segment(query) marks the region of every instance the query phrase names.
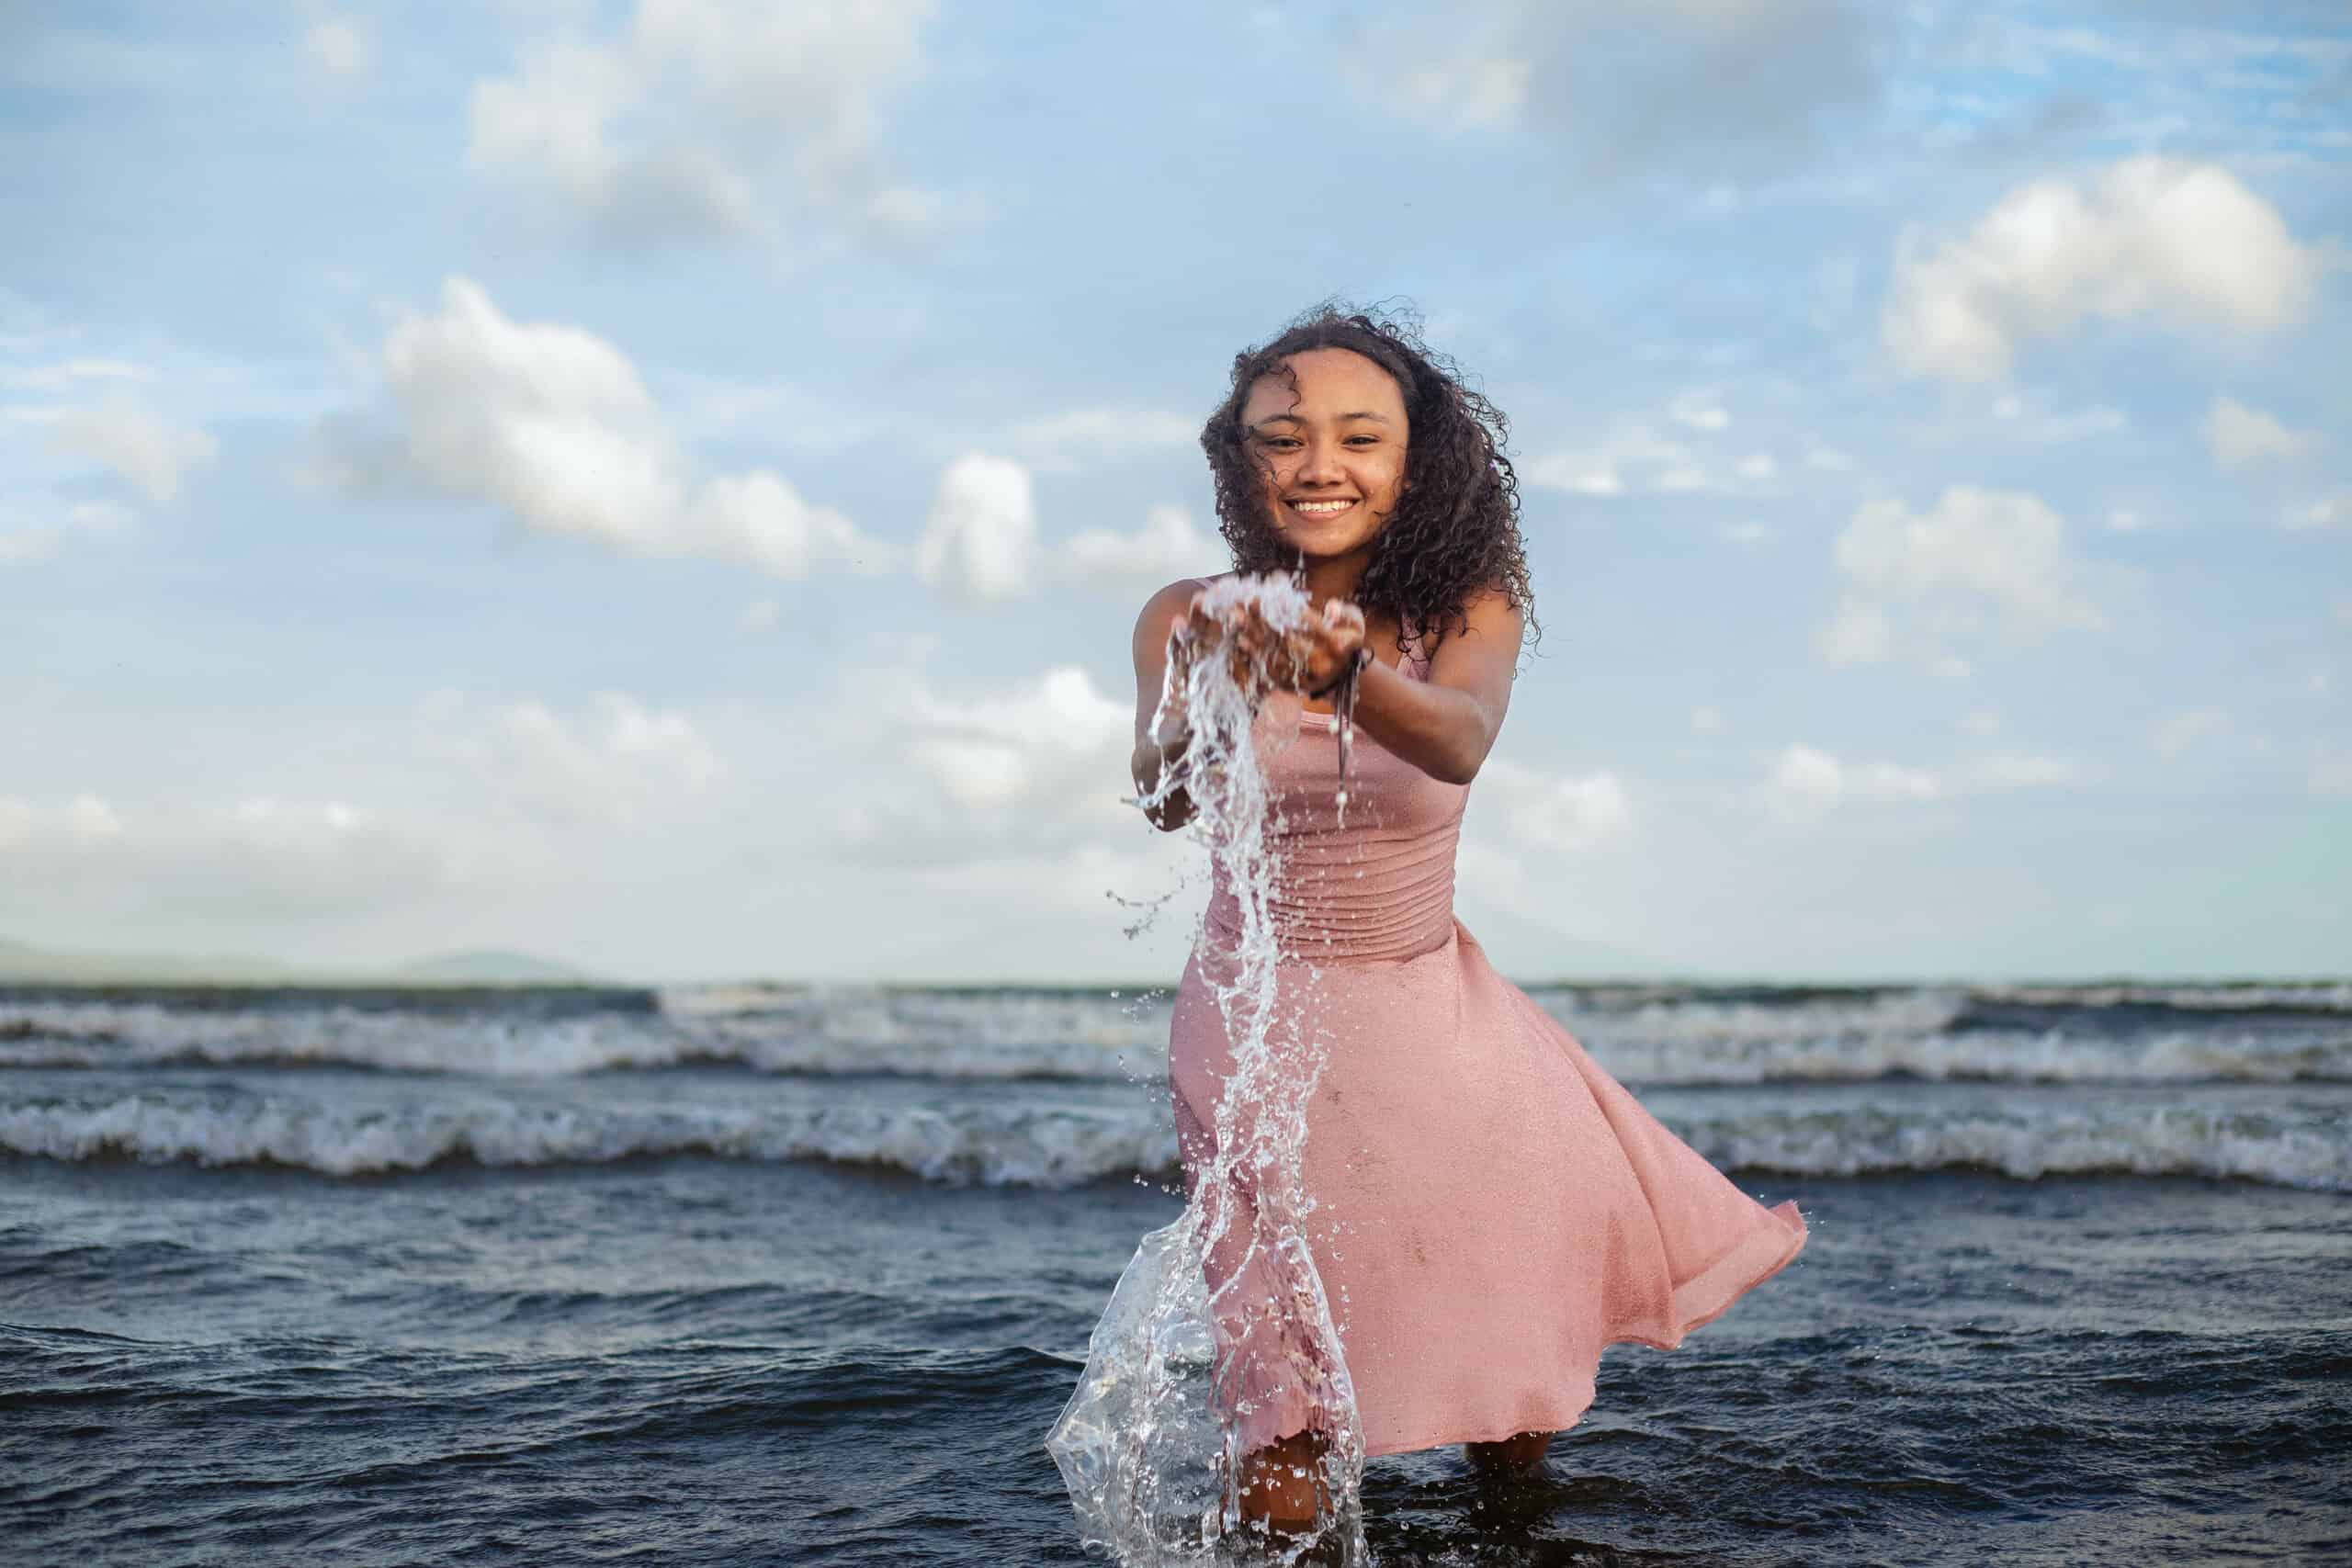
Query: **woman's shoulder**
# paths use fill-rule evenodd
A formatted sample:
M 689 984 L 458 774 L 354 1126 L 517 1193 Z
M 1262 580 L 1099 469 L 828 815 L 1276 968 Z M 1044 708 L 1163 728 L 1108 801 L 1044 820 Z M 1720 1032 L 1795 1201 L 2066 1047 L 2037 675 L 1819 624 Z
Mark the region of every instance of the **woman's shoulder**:
M 1231 573 L 1220 573 L 1206 577 L 1181 579 L 1170 582 L 1155 592 L 1146 603 L 1138 618 L 1138 625 L 1162 624 L 1171 615 L 1181 614 L 1188 610 L 1194 596 Z
M 1173 581 L 1152 594 L 1137 615 L 1134 636 L 1135 649 L 1139 664 L 1148 656 L 1156 661 L 1175 623 L 1186 615 L 1195 596 L 1227 573 L 1204 578 L 1189 578 Z

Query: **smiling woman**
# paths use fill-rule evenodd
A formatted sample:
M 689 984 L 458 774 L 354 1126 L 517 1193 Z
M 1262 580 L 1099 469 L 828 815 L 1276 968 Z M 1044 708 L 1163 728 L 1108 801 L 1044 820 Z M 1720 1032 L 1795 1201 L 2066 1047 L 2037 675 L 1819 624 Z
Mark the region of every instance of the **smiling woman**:
M 1273 804 L 1264 831 L 1271 887 L 1230 886 L 1221 855 L 1209 909 L 1170 1018 L 1170 1080 L 1188 1192 L 1220 1213 L 1297 1212 L 1341 1343 L 1365 1455 L 1464 1443 L 1482 1469 L 1524 1469 L 1590 1404 L 1600 1352 L 1621 1340 L 1669 1348 L 1796 1256 L 1807 1233 L 1792 1204 L 1762 1208 L 1650 1116 L 1563 1028 L 1497 973 L 1453 914 L 1455 848 L 1469 787 L 1498 736 L 1532 605 L 1500 414 L 1396 322 L 1323 310 L 1236 360 L 1230 392 L 1204 432 L 1225 536 L 1242 572 L 1290 571 L 1307 594 L 1306 658 L 1259 660 L 1266 691 L 1250 724 Z M 1322 1457 L 1354 1439 L 1313 1397 L 1257 1370 L 1275 1363 L 1248 1325 L 1281 1317 L 1249 1297 L 1266 1267 L 1254 1224 L 1247 1247 L 1211 1247 L 1205 1264 L 1238 1453 L 1240 1515 L 1294 1531 L 1332 1517 Z M 1189 670 L 1221 645 L 1248 653 L 1283 643 L 1253 600 L 1188 579 L 1156 593 L 1137 621 L 1135 778 L 1162 829 L 1189 820 L 1193 729 L 1171 665 Z M 1228 1103 L 1261 1055 L 1224 1006 L 1249 964 L 1248 908 L 1272 911 L 1278 994 L 1266 1016 L 1293 1021 L 1323 1065 L 1306 1090 L 1302 1194 L 1261 1191 L 1276 1175 L 1220 1155 L 1247 1142 L 1248 1113 Z M 1354 778 L 1340 778 L 1343 717 L 1318 704 L 1344 691 L 1366 743 Z M 1225 777 L 1212 754 L 1199 787 Z

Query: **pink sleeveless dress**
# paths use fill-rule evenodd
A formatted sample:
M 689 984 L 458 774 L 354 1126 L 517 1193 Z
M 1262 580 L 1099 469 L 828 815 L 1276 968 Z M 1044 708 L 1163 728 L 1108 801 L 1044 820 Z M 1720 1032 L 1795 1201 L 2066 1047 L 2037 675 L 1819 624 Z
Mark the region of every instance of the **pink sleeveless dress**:
M 1283 820 L 1271 829 L 1283 864 L 1272 908 L 1283 951 L 1283 1007 L 1300 1005 L 1329 1052 L 1307 1112 L 1306 1186 L 1316 1205 L 1305 1226 L 1352 1381 L 1367 1456 L 1570 1427 L 1590 1404 L 1601 1349 L 1622 1340 L 1669 1348 L 1796 1257 L 1808 1234 L 1793 1202 L 1763 1208 L 1650 1116 L 1560 1025 L 1496 971 L 1453 912 L 1455 848 L 1468 789 L 1434 780 L 1357 732 L 1343 824 L 1336 800 L 1338 744 L 1329 718 L 1279 693 L 1263 704 L 1254 735 Z M 1210 979 L 1225 972 L 1238 919 L 1230 891 L 1219 886 L 1174 1002 L 1170 1062 L 1175 1119 L 1189 1187 L 1209 1168 L 1230 1047 Z M 1313 1414 L 1279 1398 L 1260 1401 L 1243 1422 L 1246 1449 L 1307 1427 Z M 1402 672 L 1426 679 L 1423 662 L 1408 656 Z M 1210 1288 L 1227 1282 L 1211 1257 Z

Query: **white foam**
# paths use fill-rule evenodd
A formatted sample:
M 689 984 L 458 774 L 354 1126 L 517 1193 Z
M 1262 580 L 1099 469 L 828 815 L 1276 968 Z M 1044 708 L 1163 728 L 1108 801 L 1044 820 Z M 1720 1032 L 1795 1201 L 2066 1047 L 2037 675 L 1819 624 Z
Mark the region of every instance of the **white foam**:
M 362 1107 L 289 1095 L 216 1094 L 198 1089 L 151 1089 L 69 1104 L 0 1105 L 0 1151 L 75 1162 L 117 1159 L 208 1166 L 279 1165 L 339 1177 L 392 1174 L 466 1161 L 500 1168 L 608 1163 L 635 1157 L 695 1155 L 763 1163 L 815 1161 L 887 1168 L 953 1185 L 1074 1187 L 1125 1172 L 1169 1171 L 1176 1166 L 1173 1131 L 1149 1113 L 997 1106 L 955 1108 L 683 1106 L 647 1110 L 442 1100 Z
M 803 1077 L 888 1074 L 956 1080 L 1034 1078 L 1156 1082 L 1163 1077 L 1170 1004 L 1165 992 L 935 991 L 873 987 L 742 986 L 667 990 L 657 1012 L 591 1011 L 550 1018 L 492 1004 L 463 1011 L 318 1004 L 196 1009 L 117 999 L 0 1001 L 0 1067 L 136 1067 L 174 1065 L 330 1066 L 528 1079 L 708 1064 Z M 2345 987 L 2064 987 L 1973 992 L 1949 987 L 1759 1000 L 1667 993 L 1627 1001 L 1612 988 L 1545 988 L 1531 993 L 1623 1081 L 1641 1086 L 1863 1081 L 1883 1077 L 2055 1083 L 2352 1081 L 2352 1025 L 2324 1005 Z M 1973 1006 L 1986 1002 L 2052 1009 L 2050 1028 L 1954 1026 Z M 2178 1009 L 2121 1027 L 2097 1010 L 2142 1003 Z M 2265 1008 L 2300 1010 L 2277 1016 L 2227 1017 Z
M 818 1108 L 699 1104 L 653 1108 L 548 1105 L 439 1098 L 369 1106 L 286 1094 L 161 1088 L 0 1105 L 0 1153 L 80 1162 L 124 1159 L 213 1167 L 275 1164 L 339 1177 L 399 1174 L 466 1160 L 498 1168 L 593 1164 L 646 1156 L 695 1155 L 761 1163 L 815 1161 L 889 1168 L 949 1185 L 1068 1188 L 1135 1174 L 1169 1179 L 1177 1172 L 1175 1140 L 1163 1113 L 1138 1107 L 1080 1108 L 998 1104 L 940 1109 L 836 1104 Z M 2336 1111 L 2322 1105 L 2206 1110 L 2177 1106 L 2091 1107 L 2020 1101 L 2005 1108 L 1865 1105 L 1806 1111 L 1785 1102 L 1771 1108 L 1742 1108 L 1716 1115 L 1667 1114 L 1667 1124 L 1719 1167 L 1795 1176 L 1855 1177 L 1969 1167 L 2025 1179 L 2101 1173 L 2234 1179 L 2316 1190 L 2352 1192 L 2352 1146 Z
M 2145 1106 L 2100 1110 L 2030 1104 L 2000 1111 L 1936 1108 L 1851 1108 L 1832 1111 L 1748 1111 L 1679 1125 L 1675 1129 L 1718 1167 L 1797 1175 L 1850 1177 L 1973 1167 L 2023 1180 L 2096 1173 L 2233 1179 L 2325 1191 L 2352 1191 L 2352 1141 L 2344 1136 L 2338 1112 L 2316 1110 L 2213 1111 L 2175 1106 Z

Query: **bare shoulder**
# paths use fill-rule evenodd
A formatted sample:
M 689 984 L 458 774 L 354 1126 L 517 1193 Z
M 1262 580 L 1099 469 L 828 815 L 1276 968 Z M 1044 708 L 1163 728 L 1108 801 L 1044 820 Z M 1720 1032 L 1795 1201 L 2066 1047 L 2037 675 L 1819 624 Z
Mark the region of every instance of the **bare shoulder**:
M 1139 667 L 1148 657 L 1156 664 L 1164 647 L 1172 622 L 1187 611 L 1194 596 L 1205 589 L 1214 579 L 1187 579 L 1172 581 L 1152 594 L 1138 615 L 1134 633 L 1135 650 Z
M 1525 615 L 1506 592 L 1498 587 L 1479 591 L 1463 605 L 1461 626 L 1439 640 L 1434 655 L 1437 667 L 1447 669 L 1497 666 L 1514 671 L 1525 637 Z
M 1464 631 L 1471 636 L 1502 644 L 1515 656 L 1525 636 L 1525 615 L 1501 587 L 1486 589 L 1472 596 L 1464 607 Z

